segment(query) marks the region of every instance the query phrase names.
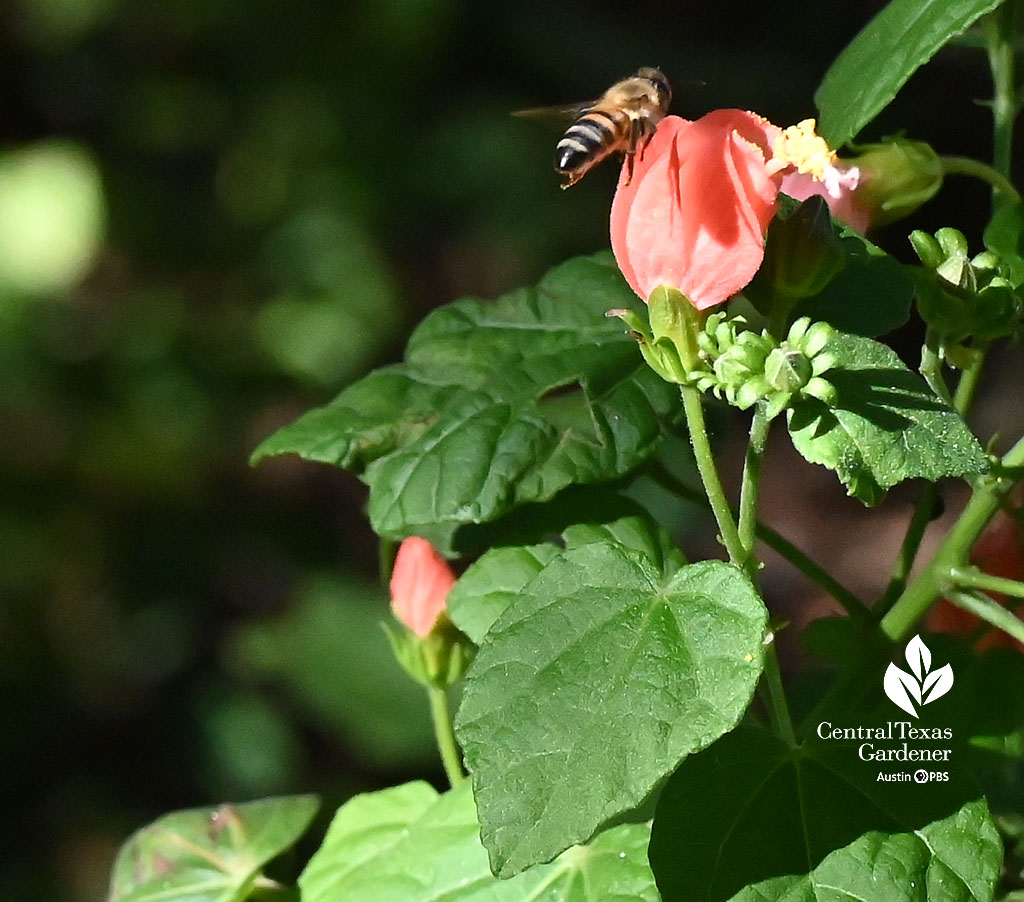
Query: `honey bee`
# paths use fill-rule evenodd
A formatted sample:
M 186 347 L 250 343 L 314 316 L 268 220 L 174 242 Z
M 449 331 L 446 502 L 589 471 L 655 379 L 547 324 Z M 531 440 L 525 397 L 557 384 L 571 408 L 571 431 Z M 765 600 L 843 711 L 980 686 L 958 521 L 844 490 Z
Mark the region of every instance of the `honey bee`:
M 654 135 L 658 124 L 666 115 L 671 99 L 671 88 L 665 75 L 657 68 L 643 67 L 631 76 L 613 85 L 598 100 L 575 105 L 561 110 L 576 117 L 556 145 L 554 170 L 567 179 L 560 187 L 568 188 L 580 180 L 588 171 L 607 157 L 617 152 L 624 154 L 627 165 L 627 184 L 632 179 L 634 157 L 638 152 L 642 156 L 644 149 Z M 522 114 L 529 115 L 545 111 L 531 110 Z

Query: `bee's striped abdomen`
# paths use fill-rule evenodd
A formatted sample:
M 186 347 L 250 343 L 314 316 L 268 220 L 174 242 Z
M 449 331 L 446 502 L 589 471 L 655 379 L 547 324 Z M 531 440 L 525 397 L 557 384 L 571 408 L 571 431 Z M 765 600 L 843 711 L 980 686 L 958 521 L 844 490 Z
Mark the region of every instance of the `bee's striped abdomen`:
M 579 118 L 565 133 L 556 146 L 555 168 L 559 173 L 579 178 L 589 169 L 614 151 L 621 140 L 620 135 L 621 123 L 617 120 L 626 118 L 623 113 L 615 114 L 601 110 L 592 110 Z

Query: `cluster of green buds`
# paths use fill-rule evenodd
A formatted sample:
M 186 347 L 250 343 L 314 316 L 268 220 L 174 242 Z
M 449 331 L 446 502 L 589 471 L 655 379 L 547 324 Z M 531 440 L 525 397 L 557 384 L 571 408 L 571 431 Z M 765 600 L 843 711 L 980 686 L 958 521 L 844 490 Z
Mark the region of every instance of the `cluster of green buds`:
M 709 315 L 695 309 L 683 294 L 664 285 L 653 292 L 648 305 L 649 325 L 634 310 L 610 310 L 607 315 L 621 318 L 633 334 L 648 365 L 665 380 L 711 392 L 742 410 L 764 400 L 769 418 L 774 418 L 799 397 L 814 397 L 828 404 L 835 400 L 835 387 L 823 376 L 835 363 L 827 347 L 835 331 L 829 324 L 802 317 L 794 322 L 781 342 L 768 331 L 753 331 L 743 317 L 720 312 Z
M 785 339 L 780 342 L 768 333 L 749 330 L 741 317 L 729 317 L 722 312 L 709 317 L 704 329 L 697 337 L 703 366 L 694 372 L 693 383 L 703 391 L 710 391 L 742 410 L 762 401 L 766 402 L 766 414 L 770 420 L 789 407 L 797 396 L 810 396 L 830 404 L 835 398 L 835 387 L 823 377 L 834 364 L 833 356 L 825 349 L 835 330 L 825 322 L 812 323 L 806 316 L 793 322 Z
M 1011 282 L 1009 268 L 994 251 L 987 250 L 969 258 L 967 241 L 962 233 L 952 228 L 944 228 L 931 235 L 919 230 L 911 233 L 910 240 L 924 267 L 917 275 L 916 284 L 919 313 L 928 325 L 942 335 L 946 343 L 961 343 L 970 338 L 987 341 L 1012 334 L 1020 328 L 1024 301 L 1018 287 Z

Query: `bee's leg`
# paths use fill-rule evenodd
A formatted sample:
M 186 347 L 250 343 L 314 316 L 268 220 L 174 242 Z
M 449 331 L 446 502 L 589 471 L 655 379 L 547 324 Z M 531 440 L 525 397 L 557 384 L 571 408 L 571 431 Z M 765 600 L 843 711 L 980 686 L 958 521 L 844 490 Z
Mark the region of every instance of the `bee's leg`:
M 563 190 L 571 187 L 582 178 L 583 172 L 567 173 L 566 176 L 567 180 L 560 185 Z
M 654 132 L 652 131 L 644 137 L 640 144 L 639 149 L 640 160 L 643 161 L 643 154 L 646 148 L 654 136 Z
M 631 182 L 633 174 L 635 154 L 632 152 L 627 152 L 626 157 L 627 177 L 625 183 L 628 186 Z
M 627 178 L 625 184 L 629 185 L 632 179 L 636 152 L 638 144 L 643 136 L 643 124 L 641 120 L 637 119 L 631 119 L 629 126 L 628 146 L 625 152 L 627 169 Z

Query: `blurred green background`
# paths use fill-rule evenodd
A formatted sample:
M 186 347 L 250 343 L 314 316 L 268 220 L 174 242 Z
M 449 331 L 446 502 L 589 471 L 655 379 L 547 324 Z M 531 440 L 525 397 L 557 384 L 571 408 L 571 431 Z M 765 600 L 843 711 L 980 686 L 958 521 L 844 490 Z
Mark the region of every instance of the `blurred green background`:
M 549 167 L 557 133 L 508 115 L 512 109 L 585 100 L 640 65 L 660 65 L 676 85 L 674 111 L 691 117 L 721 105 L 755 109 L 783 126 L 813 114 L 812 93 L 832 58 L 883 3 L 587 3 L 518 3 L 418 0 L 324 3 L 295 0 L 10 0 L 0 8 L 0 794 L 0 884 L 6 899 L 101 899 L 114 853 L 127 833 L 171 809 L 287 792 L 321 792 L 329 810 L 353 792 L 423 775 L 439 781 L 425 704 L 392 664 L 378 621 L 386 615 L 386 593 L 375 584 L 377 546 L 362 517 L 362 487 L 348 475 L 288 459 L 248 468 L 247 455 L 261 438 L 378 364 L 396 359 L 409 330 L 430 308 L 463 294 L 492 296 L 532 280 L 566 256 L 604 248 L 615 166 L 604 166 L 567 193 Z M 987 71 L 980 53 L 952 48 L 916 77 L 867 135 L 905 131 L 949 153 L 988 156 Z M 914 225 L 959 225 L 977 242 L 989 197 L 983 186 L 954 182 Z

